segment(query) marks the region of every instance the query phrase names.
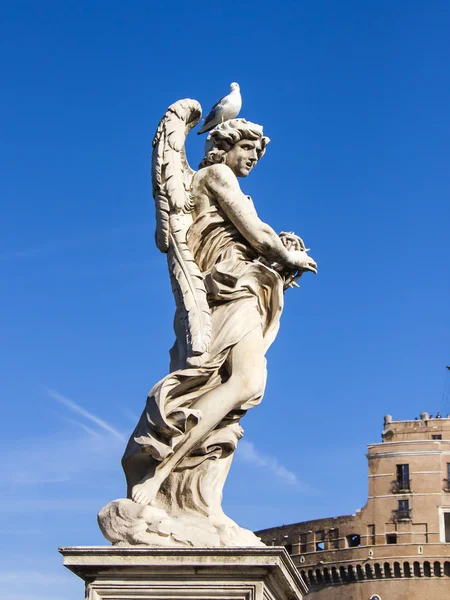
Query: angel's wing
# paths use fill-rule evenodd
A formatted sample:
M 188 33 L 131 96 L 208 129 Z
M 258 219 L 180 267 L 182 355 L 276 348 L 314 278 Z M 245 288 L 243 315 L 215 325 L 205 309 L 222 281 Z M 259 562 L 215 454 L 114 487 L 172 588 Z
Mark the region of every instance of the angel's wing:
M 208 351 L 211 335 L 211 316 L 203 277 L 186 242 L 186 233 L 192 220 L 190 213 L 193 207 L 190 191 L 191 182 L 195 173 L 188 164 L 184 146 L 187 134 L 198 122 L 201 116 L 201 106 L 197 101 L 189 99 L 181 100 L 170 106 L 158 126 L 153 142 L 152 169 L 152 181 L 156 210 L 156 244 L 161 251 L 168 254 L 168 264 L 178 312 L 183 323 L 186 335 L 187 358 L 199 357 Z

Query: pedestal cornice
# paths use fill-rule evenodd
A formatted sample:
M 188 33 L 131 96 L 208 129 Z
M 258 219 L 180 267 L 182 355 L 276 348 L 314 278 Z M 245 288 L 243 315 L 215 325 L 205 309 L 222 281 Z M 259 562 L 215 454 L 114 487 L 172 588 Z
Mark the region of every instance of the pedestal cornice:
M 87 587 L 86 597 L 90 600 L 105 600 L 131 597 L 141 600 L 155 600 L 166 597 L 188 599 L 208 598 L 218 600 L 224 598 L 248 600 L 300 600 L 307 591 L 307 587 L 286 551 L 283 547 L 233 548 L 152 548 L 141 546 L 122 547 L 98 546 L 79 546 L 75 547 L 63 547 L 59 549 L 64 558 L 64 565 L 84 580 Z

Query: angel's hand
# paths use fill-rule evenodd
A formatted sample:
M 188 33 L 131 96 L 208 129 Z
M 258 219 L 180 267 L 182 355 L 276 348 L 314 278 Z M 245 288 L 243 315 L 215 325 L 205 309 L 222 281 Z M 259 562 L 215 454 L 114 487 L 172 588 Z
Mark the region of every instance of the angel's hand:
M 296 250 L 301 251 L 301 250 L 305 251 L 307 250 L 303 241 L 301 238 L 292 232 L 281 232 L 279 235 L 280 240 L 283 244 L 286 249 L 292 251 Z
M 315 261 L 304 251 L 289 251 L 289 267 L 301 271 L 309 271 L 317 274 L 317 265 Z

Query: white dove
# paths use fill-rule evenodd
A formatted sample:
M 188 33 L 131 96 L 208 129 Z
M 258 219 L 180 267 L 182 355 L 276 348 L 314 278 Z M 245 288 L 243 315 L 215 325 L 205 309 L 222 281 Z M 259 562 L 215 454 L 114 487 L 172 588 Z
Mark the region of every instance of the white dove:
M 205 117 L 204 122 L 198 134 L 204 133 L 212 129 L 219 124 L 227 120 L 236 118 L 240 111 L 242 106 L 242 98 L 240 92 L 240 87 L 238 83 L 234 82 L 230 86 L 231 92 L 216 103 L 212 108 L 209 114 Z

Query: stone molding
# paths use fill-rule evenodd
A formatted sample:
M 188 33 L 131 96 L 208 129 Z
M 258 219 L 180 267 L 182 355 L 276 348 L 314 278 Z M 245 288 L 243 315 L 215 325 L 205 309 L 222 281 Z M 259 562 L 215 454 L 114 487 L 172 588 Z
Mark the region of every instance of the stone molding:
M 292 561 L 283 547 L 239 548 L 188 548 L 104 547 L 62 547 L 58 549 L 64 557 L 64 565 L 86 582 L 86 600 L 115 600 L 126 598 L 137 600 L 160 600 L 165 598 L 195 600 L 301 600 L 308 590 Z
M 372 560 L 364 564 L 358 563 L 342 565 L 338 565 L 316 568 L 305 568 L 300 571 L 302 577 L 312 591 L 331 585 L 346 584 L 369 580 L 382 579 L 445 578 L 450 578 L 450 561 L 444 561 L 422 558 L 419 560 Z

